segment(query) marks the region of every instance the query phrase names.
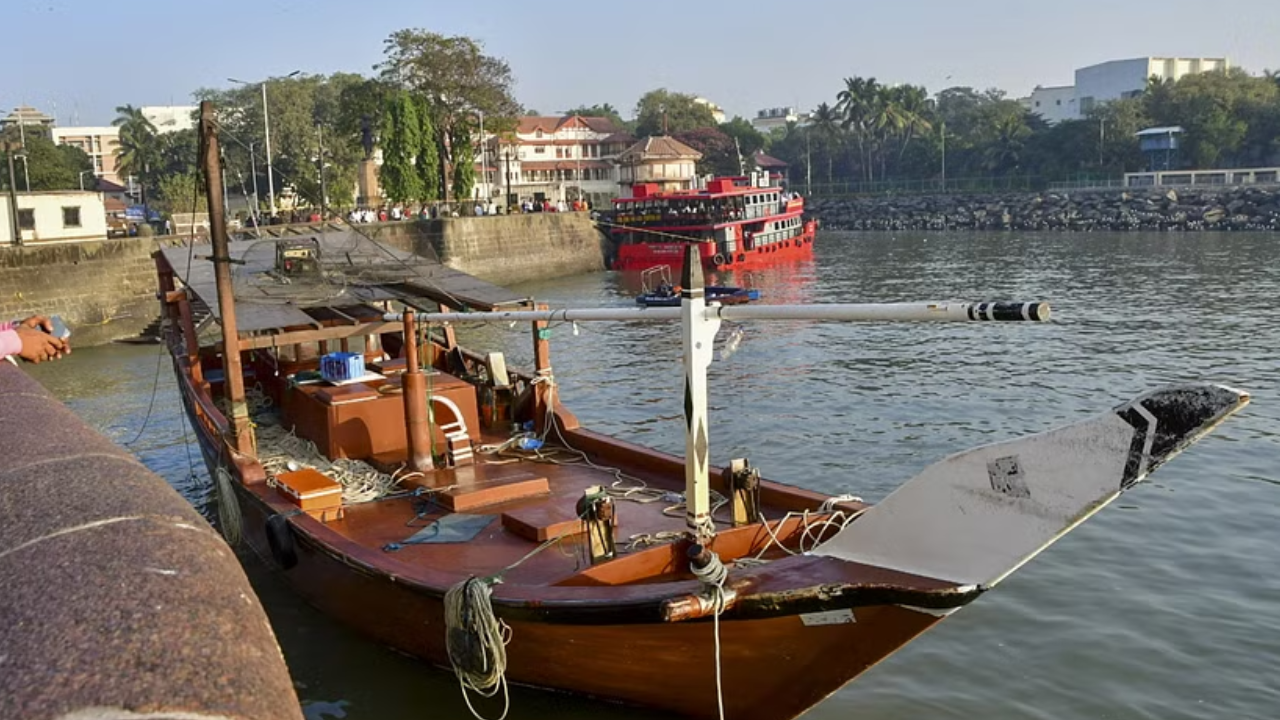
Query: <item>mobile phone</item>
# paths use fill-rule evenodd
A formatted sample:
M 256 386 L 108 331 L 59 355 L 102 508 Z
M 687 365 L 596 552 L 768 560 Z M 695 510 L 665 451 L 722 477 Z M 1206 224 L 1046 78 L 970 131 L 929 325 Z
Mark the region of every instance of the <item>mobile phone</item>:
M 69 337 L 71 332 L 61 317 L 57 315 L 50 316 L 52 328 L 51 335 L 58 339 L 65 339 Z

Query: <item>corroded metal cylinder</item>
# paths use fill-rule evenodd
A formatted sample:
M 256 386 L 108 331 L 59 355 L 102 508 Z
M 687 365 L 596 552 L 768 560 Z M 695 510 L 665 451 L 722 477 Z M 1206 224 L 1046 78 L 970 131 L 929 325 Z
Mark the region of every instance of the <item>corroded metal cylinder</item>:
M 232 551 L 187 501 L 137 460 L 95 431 L 19 369 L 0 361 L 0 578 L 0 718 L 121 717 L 135 713 L 151 718 L 181 717 L 302 718 L 297 697 L 267 618 Z

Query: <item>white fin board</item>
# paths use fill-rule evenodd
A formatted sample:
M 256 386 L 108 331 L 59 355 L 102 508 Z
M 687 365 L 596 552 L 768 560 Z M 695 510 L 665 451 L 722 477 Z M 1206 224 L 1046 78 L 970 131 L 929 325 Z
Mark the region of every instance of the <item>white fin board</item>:
M 1155 390 L 1102 415 L 1069 426 L 956 454 L 933 464 L 816 549 L 812 553 L 969 585 L 991 587 L 1249 402 L 1248 394 L 1222 385 L 1188 384 Z

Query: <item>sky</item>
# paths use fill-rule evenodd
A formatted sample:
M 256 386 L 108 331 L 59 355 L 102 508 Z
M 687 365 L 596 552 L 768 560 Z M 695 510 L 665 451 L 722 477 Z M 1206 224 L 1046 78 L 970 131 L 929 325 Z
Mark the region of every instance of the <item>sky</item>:
M 179 0 L 4 0 L 5 59 L 0 66 L 0 109 L 28 103 L 56 117 L 60 125 L 109 125 L 117 105 L 189 104 L 195 88 L 227 86 L 229 76 L 251 81 L 291 73 L 373 72 L 387 36 L 401 28 L 418 28 L 481 40 L 487 53 L 507 60 L 516 79 L 515 96 L 526 108 L 553 115 L 570 107 L 608 102 L 629 118 L 640 95 L 658 87 L 700 95 L 720 104 L 729 116 L 753 117 L 761 108 L 792 106 L 804 110 L 834 99 L 846 76 L 871 76 L 886 84 L 923 84 L 932 93 L 954 85 L 1004 89 L 1012 98 L 1027 95 L 1034 86 L 1071 84 L 1075 68 L 1109 60 L 1145 56 L 1225 57 L 1253 73 L 1280 68 L 1280 1 L 1236 0 L 1216 4 L 1178 0 L 1144 3 L 1091 0 L 1052 3 L 1041 0 L 914 0 L 891 2 L 744 0 L 513 2 L 506 0 L 442 3 L 425 0 L 221 0 L 213 4 Z

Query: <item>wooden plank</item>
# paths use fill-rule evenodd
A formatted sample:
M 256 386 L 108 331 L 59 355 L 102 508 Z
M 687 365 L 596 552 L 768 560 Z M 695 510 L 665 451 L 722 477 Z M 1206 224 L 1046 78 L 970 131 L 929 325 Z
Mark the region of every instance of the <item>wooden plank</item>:
M 477 483 L 445 491 L 437 495 L 440 504 L 455 512 L 466 512 L 478 508 L 521 499 L 550 494 L 550 489 L 547 478 L 528 474 L 520 474 L 510 477 Z

